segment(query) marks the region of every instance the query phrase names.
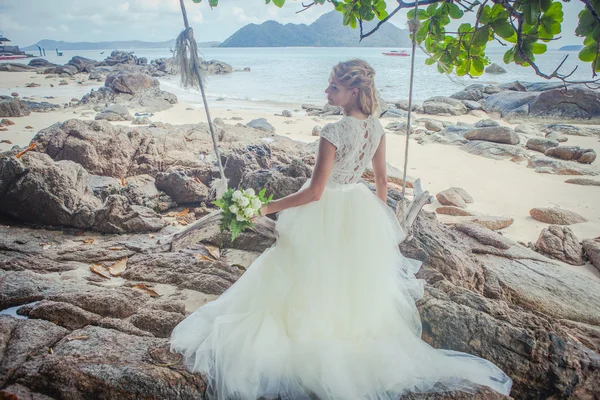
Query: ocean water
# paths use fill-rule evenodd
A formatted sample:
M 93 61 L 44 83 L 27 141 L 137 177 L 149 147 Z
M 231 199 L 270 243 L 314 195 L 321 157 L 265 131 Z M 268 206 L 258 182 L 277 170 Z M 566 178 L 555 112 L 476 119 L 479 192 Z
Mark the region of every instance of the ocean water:
M 237 71 L 249 66 L 251 72 L 241 72 L 220 76 L 210 76 L 207 85 L 207 95 L 212 98 L 290 104 L 310 103 L 321 105 L 325 103 L 325 90 L 331 68 L 338 62 L 354 58 L 363 58 L 376 69 L 376 85 L 385 100 L 407 99 L 409 89 L 410 57 L 392 57 L 382 55 L 389 48 L 335 48 L 313 47 L 289 47 L 281 48 L 200 48 L 204 59 L 227 62 Z M 505 65 L 502 60 L 505 48 L 489 48 L 487 54 L 491 61 L 499 64 L 507 70 L 507 74 L 497 75 L 485 74 L 476 79 L 440 74 L 435 66 L 426 66 L 424 62 L 427 56 L 417 48 L 415 64 L 414 101 L 421 102 L 432 96 L 448 96 L 473 83 L 504 83 L 516 80 L 527 81 L 546 81 L 536 75 L 530 67 L 521 67 L 513 64 Z M 586 80 L 591 78 L 591 66 L 578 60 L 576 51 L 569 52 L 553 50 L 537 57 L 537 62 L 542 71 L 549 74 L 556 68 L 564 56 L 569 56 L 560 72 L 567 73 L 578 67 L 571 79 Z M 63 57 L 58 57 L 54 51 L 47 50 L 47 59 L 51 62 L 63 64 L 76 55 L 98 60 L 106 58 L 112 50 L 106 49 L 102 55 L 100 50 L 63 51 Z M 136 56 L 151 59 L 173 56 L 169 48 L 161 49 L 134 49 Z M 186 101 L 194 102 L 198 95 L 195 91 L 184 92 L 177 90 L 179 96 L 184 95 Z M 173 89 L 179 84 L 175 78 L 165 80 L 166 90 Z M 19 60 L 26 63 L 30 60 Z

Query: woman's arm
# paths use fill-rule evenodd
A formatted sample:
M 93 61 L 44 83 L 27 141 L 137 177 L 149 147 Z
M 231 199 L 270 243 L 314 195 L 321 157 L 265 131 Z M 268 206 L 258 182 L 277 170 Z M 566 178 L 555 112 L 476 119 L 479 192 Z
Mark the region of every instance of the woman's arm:
M 263 215 L 279 212 L 291 207 L 295 207 L 319 200 L 324 190 L 325 186 L 333 165 L 336 148 L 332 143 L 321 137 L 319 144 L 316 163 L 311 177 L 311 181 L 309 186 L 295 193 L 271 202 L 261 210 Z
M 376 191 L 376 195 L 385 203 L 387 203 L 387 182 L 386 159 L 386 142 L 385 135 L 382 135 L 379 145 L 373 157 L 372 162 L 375 178 Z

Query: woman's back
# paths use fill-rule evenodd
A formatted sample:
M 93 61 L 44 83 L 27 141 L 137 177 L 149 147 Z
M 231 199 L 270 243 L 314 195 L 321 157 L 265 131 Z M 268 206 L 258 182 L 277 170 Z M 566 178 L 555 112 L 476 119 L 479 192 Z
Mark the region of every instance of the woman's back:
M 319 135 L 335 145 L 337 148 L 331 173 L 328 180 L 340 184 L 348 184 L 355 183 L 359 181 L 364 171 L 371 161 L 385 132 L 378 119 L 374 116 L 370 116 L 364 120 L 361 120 L 351 116 L 344 116 L 339 122 L 326 124 Z

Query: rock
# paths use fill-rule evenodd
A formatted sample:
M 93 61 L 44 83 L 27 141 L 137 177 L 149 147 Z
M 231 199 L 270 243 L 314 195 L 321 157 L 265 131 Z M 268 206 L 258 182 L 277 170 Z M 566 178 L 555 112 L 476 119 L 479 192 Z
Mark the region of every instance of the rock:
M 55 67 L 58 65 L 51 63 L 45 59 L 41 58 L 32 58 L 28 64 L 29 66 L 37 68 L 46 68 Z
M 82 398 L 139 399 L 141 394 L 147 399 L 168 398 L 187 400 L 198 398 L 198 393 L 205 393 L 206 387 L 200 376 L 187 372 L 181 362 L 181 356 L 170 354 L 168 350 L 168 339 L 163 339 L 135 336 L 104 328 L 89 326 L 83 329 L 74 331 L 67 337 L 53 344 L 53 354 L 35 358 L 25 362 L 15 378 L 22 384 L 33 390 L 55 393 L 61 398 L 67 398 L 76 394 Z M 70 340 L 78 337 L 83 339 Z
M 455 216 L 473 216 L 473 214 L 461 208 L 454 206 L 441 206 L 436 208 L 436 213 L 441 214 Z
M 526 144 L 526 148 L 543 153 L 547 150 L 553 147 L 559 147 L 559 142 L 543 138 L 533 138 L 528 140 Z
M 569 161 L 564 161 L 555 159 L 545 156 L 530 156 L 528 164 L 528 168 L 534 168 L 537 173 L 548 173 L 562 175 L 596 175 L 600 174 L 600 169 L 592 167 L 588 165 L 577 163 L 573 163 Z
M 454 225 L 454 229 L 462 232 L 476 239 L 481 244 L 493 246 L 500 249 L 507 249 L 518 244 L 509 239 L 480 224 L 469 222 L 462 222 Z
M 428 130 L 436 132 L 441 132 L 444 127 L 442 123 L 438 121 L 428 120 L 425 123 L 425 128 Z
M 398 133 L 399 134 L 405 134 L 407 130 L 407 122 L 392 122 L 384 128 Z M 414 128 L 411 127 L 410 132 L 409 130 L 410 135 L 415 133 Z
M 568 141 L 568 138 L 564 135 L 553 132 L 551 133 L 545 134 L 546 139 L 547 139 L 562 143 Z
M 584 178 L 572 178 L 574 179 L 569 179 L 564 182 L 566 183 L 588 186 L 600 186 L 600 181 Z
M 513 130 L 517 133 L 522 133 L 527 135 L 536 136 L 543 136 L 537 128 L 532 125 L 528 124 L 518 124 Z
M 88 73 L 93 72 L 94 68 L 97 63 L 97 61 L 87 58 L 79 56 L 74 56 L 68 63 L 68 65 L 72 65 L 76 68 L 79 73 L 83 72 L 87 72 Z
M 338 115 L 342 115 L 343 113 L 342 107 L 338 106 L 334 106 L 327 103 L 325 103 L 321 110 L 321 116 Z
M 113 66 L 119 64 L 136 64 L 136 57 L 132 53 L 118 50 L 115 50 L 111 52 L 110 56 L 105 59 L 102 63 L 99 63 L 99 65 L 104 65 Z
M 600 238 L 593 239 L 584 239 L 582 243 L 584 252 L 586 256 L 593 265 L 600 271 Z
M 406 111 L 393 108 L 390 108 L 384 112 L 380 117 L 381 118 L 407 118 L 408 114 Z
M 131 206 L 124 196 L 110 196 L 104 204 L 94 196 L 88 184 L 88 174 L 80 165 L 68 160 L 55 162 L 46 154 L 31 151 L 17 160 L 13 154 L 7 152 L 0 159 L 1 168 L 0 207 L 4 213 L 25 222 L 58 226 L 67 226 L 86 229 L 94 229 L 105 232 L 130 232 L 138 229 L 142 231 L 161 229 L 166 224 L 157 215 L 145 207 Z
M 76 67 L 72 65 L 65 65 L 61 66 L 58 66 L 54 68 L 52 68 L 46 69 L 45 73 L 49 73 L 61 75 L 61 74 L 65 74 L 65 76 L 70 76 L 74 75 L 79 72 L 78 71 Z
M 397 102 L 396 101 L 395 105 L 397 108 L 405 111 L 408 111 L 409 107 L 409 101 L 407 100 L 401 100 Z M 414 104 L 411 104 L 411 111 L 416 111 L 419 107 L 416 103 L 412 103 Z
M 89 81 L 90 80 L 100 81 L 104 79 L 104 77 L 102 73 L 98 72 L 91 72 L 88 77 Z
M 59 105 L 46 102 L 36 102 L 27 100 L 23 100 L 23 103 L 27 106 L 30 111 L 37 112 L 46 112 L 58 109 L 60 109 Z
M 1 120 L 0 121 L 0 126 L 11 126 L 15 124 L 14 122 L 8 119 L 3 119 Z
M 459 100 L 447 97 L 437 96 L 439 97 L 434 97 L 427 100 L 423 103 L 423 108 L 424 112 L 428 114 L 439 115 L 463 115 L 467 113 L 467 109 L 465 105 Z
M 560 136 L 568 135 L 579 136 L 600 136 L 600 128 L 597 128 L 590 126 L 585 127 L 581 126 L 576 126 L 565 124 L 541 124 L 538 128 L 547 135 L 552 134 L 556 134 Z
M 30 114 L 30 110 L 23 101 L 7 96 L 0 96 L 0 117 L 19 117 L 26 116 Z
M 214 119 L 213 124 L 215 125 L 224 126 L 225 124 L 222 118 L 221 118 L 218 117 Z
M 30 88 L 39 87 L 40 85 L 36 83 L 27 83 L 25 86 L 25 87 Z
M 27 387 L 19 384 L 13 384 L 6 387 L 0 391 L 0 398 L 10 400 L 55 400 L 48 396 L 38 393 L 30 391 Z
M 569 225 L 579 223 L 587 222 L 588 220 L 572 211 L 556 208 L 534 208 L 530 210 L 530 214 L 532 218 L 538 221 L 549 224 L 562 225 Z
M 36 70 L 36 68 L 20 63 L 0 63 L 0 71 L 3 72 L 31 72 Z
M 313 127 L 311 135 L 314 136 L 320 136 L 320 130 L 323 128 L 319 126 L 314 126 L 316 127 Z
M 528 152 L 519 146 L 496 143 L 483 141 L 473 140 L 463 145 L 461 149 L 469 153 L 493 159 L 504 159 L 508 158 L 512 159 L 523 160 L 528 159 Z
M 270 124 L 269 124 L 265 118 L 257 118 L 259 119 L 254 119 L 247 123 L 246 126 L 266 132 L 275 132 L 275 128 Z
M 478 101 L 486 97 L 484 85 L 480 84 L 472 84 L 467 87 L 461 91 L 453 94 L 449 97 L 456 99 L 461 100 Z
M 95 120 L 120 121 L 132 121 L 133 119 L 132 115 L 129 112 L 125 106 L 117 104 L 110 106 L 106 108 L 100 113 L 95 116 Z
M 20 95 L 16 92 L 12 92 L 11 95 L 13 97 L 17 97 Z
M 439 220 L 446 225 L 451 225 L 469 223 L 476 224 L 491 230 L 499 230 L 508 227 L 515 221 L 511 218 L 492 216 L 475 215 L 473 216 L 462 216 L 444 217 Z
M 436 197 L 439 202 L 444 205 L 451 206 L 455 206 L 461 208 L 466 208 L 467 203 L 473 203 L 473 199 L 464 189 L 457 187 L 452 187 L 437 194 L 436 193 Z
M 219 75 L 232 73 L 233 69 L 230 65 L 221 61 L 213 60 L 208 61 L 202 61 L 200 66 L 202 70 L 210 74 L 215 74 Z
M 483 110 L 483 106 L 479 102 L 470 100 L 462 100 L 463 104 L 466 106 L 469 111 L 478 110 L 476 111 Z
M 93 229 L 103 232 L 108 233 L 145 232 L 156 231 L 161 229 L 167 225 L 156 212 L 146 207 L 141 206 L 131 205 L 126 196 L 114 195 L 109 197 L 102 206 L 102 208 L 96 211 Z
M 495 127 L 501 126 L 500 125 L 497 121 L 490 119 L 481 119 L 483 120 L 479 120 L 475 125 L 476 128 Z
M 135 117 L 132 122 L 132 125 L 148 125 L 152 124 L 152 121 L 147 117 Z
M 242 275 L 243 271 L 236 267 L 221 261 L 213 261 L 201 260 L 187 250 L 156 254 L 141 254 L 131 257 L 128 261 L 128 268 L 122 275 L 125 279 L 175 285 L 181 288 L 186 288 L 207 294 L 207 300 L 210 300 L 221 294 L 237 280 Z M 199 239 L 214 243 L 216 237 L 223 239 L 226 235 L 222 235 L 217 223 L 206 230 L 194 231 L 193 248 L 197 251 L 208 255 L 206 248 L 201 244 Z M 241 235 L 251 234 L 245 230 Z M 261 239 L 255 246 L 265 241 Z M 229 235 L 229 243 L 231 243 L 231 235 Z M 219 245 L 224 244 L 217 239 Z M 236 244 L 240 238 L 236 238 Z
M 292 117 L 292 113 L 291 112 L 287 110 L 283 110 L 282 112 L 282 116 L 287 118 L 291 118 Z
M 505 74 L 506 72 L 506 70 L 502 67 L 499 65 L 495 63 L 493 63 L 485 69 L 485 72 L 489 74 Z
M 209 188 L 199 181 L 197 181 L 186 175 L 183 171 L 173 170 L 169 170 L 164 173 L 160 173 L 156 175 L 156 187 L 169 195 L 178 205 L 196 203 L 200 203 L 208 200 L 209 196 Z
M 104 86 L 95 91 L 93 90 L 88 94 L 83 97 L 77 105 L 88 105 L 112 103 L 113 104 L 121 104 L 136 111 L 152 112 L 166 110 L 178 102 L 176 96 L 168 92 L 160 90 L 160 85 L 157 79 L 153 78 L 146 74 L 136 72 L 134 73 L 120 71 L 107 76 Z
M 587 164 L 591 164 L 596 158 L 596 152 L 592 149 L 583 149 L 578 146 L 560 146 L 558 147 L 553 147 L 546 150 L 544 154 L 551 157 L 558 158 L 563 160 L 572 161 L 576 161 L 580 163 Z
M 482 128 L 474 129 L 465 133 L 464 138 L 470 140 L 479 140 L 498 143 L 505 144 L 510 144 L 514 145 L 519 143 L 519 138 L 517 134 L 511 128 L 507 127 L 501 127 L 486 127 Z
M 554 225 L 550 225 L 549 227 L 542 230 L 535 245 L 536 250 L 551 257 L 573 265 L 583 265 L 583 249 L 579 241 L 575 236 L 572 230 L 568 227 Z
M 176 325 L 184 319 L 184 316 L 180 314 L 161 310 L 162 311 L 154 310 L 143 310 L 131 317 L 131 323 L 135 326 L 145 331 L 151 332 L 155 337 L 168 338 Z
M 28 314 L 29 319 L 43 319 L 54 323 L 70 330 L 80 329 L 88 325 L 95 325 L 100 321 L 101 317 L 98 315 L 68 303 L 58 302 L 43 300 L 35 305 Z

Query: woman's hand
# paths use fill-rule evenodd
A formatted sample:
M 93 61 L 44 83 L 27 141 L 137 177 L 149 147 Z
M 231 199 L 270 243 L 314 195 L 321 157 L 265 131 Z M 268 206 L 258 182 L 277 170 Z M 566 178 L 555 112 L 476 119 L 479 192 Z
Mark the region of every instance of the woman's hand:
M 261 215 L 258 214 L 251 218 L 251 221 L 254 222 L 262 215 L 263 216 L 267 216 L 265 215 L 269 214 L 268 205 L 263 205 L 260 209 L 260 211 Z

